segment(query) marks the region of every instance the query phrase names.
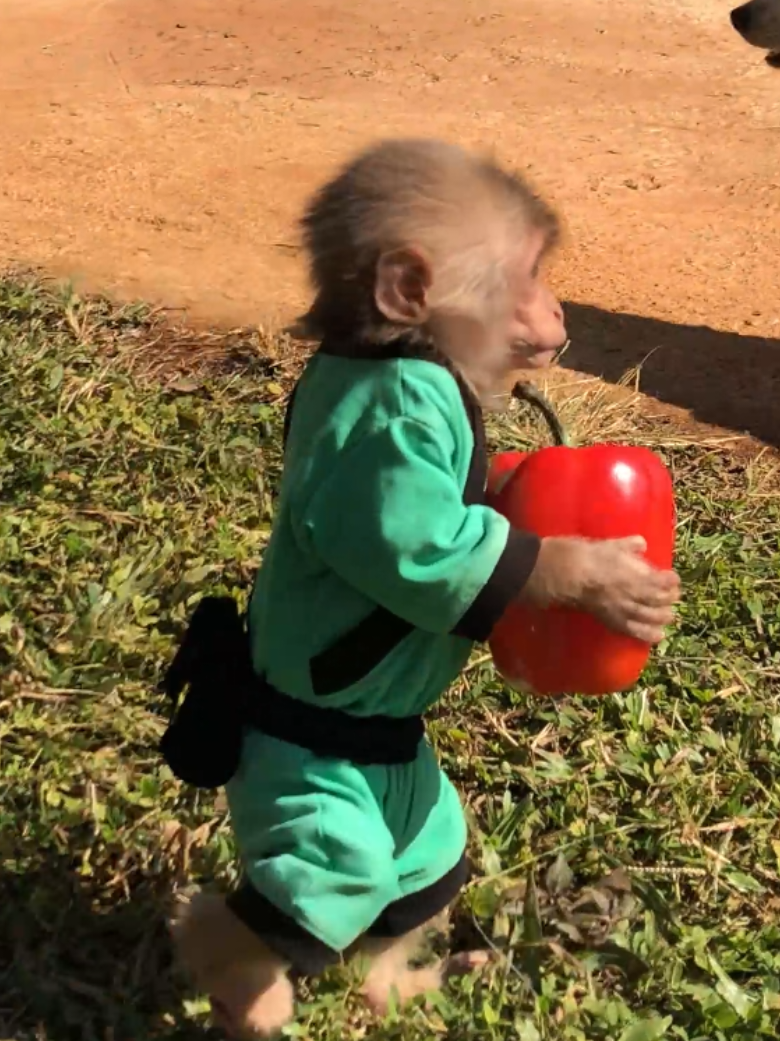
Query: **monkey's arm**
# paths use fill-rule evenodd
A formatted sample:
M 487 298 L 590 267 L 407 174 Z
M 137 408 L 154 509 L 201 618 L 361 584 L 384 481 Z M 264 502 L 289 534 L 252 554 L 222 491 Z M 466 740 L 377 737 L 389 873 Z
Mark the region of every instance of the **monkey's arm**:
M 510 602 L 518 596 L 534 567 L 539 550 L 538 537 L 512 529 L 505 518 L 485 505 L 464 505 L 461 488 L 452 464 L 452 439 L 444 430 L 408 417 L 399 416 L 343 453 L 305 508 L 297 526 L 299 535 L 324 563 L 370 599 L 420 628 L 437 633 L 451 633 L 479 641 L 486 639 Z

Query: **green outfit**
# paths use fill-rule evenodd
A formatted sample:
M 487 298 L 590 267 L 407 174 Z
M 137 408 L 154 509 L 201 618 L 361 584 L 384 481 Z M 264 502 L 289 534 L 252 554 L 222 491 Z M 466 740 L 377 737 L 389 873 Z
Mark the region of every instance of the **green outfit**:
M 272 536 L 257 577 L 250 610 L 250 632 L 255 669 L 276 687 L 303 701 L 318 701 L 308 663 L 380 604 L 414 624 L 415 630 L 367 676 L 327 697 L 329 706 L 364 715 L 377 712 L 398 717 L 424 712 L 439 698 L 467 662 L 472 640 L 451 634 L 492 575 L 507 545 L 509 521 L 485 505 L 464 506 L 463 493 L 474 449 L 474 438 L 456 379 L 445 367 L 422 359 L 356 360 L 318 354 L 312 359 L 297 388 Z
M 335 708 L 332 718 L 361 717 L 362 723 L 419 717 L 443 694 L 465 664 L 475 639 L 486 639 L 510 599 L 518 593 L 535 562 L 539 541 L 511 529 L 506 519 L 483 504 L 486 463 L 480 413 L 464 386 L 437 356 L 364 358 L 344 357 L 322 345 L 297 385 L 286 447 L 284 473 L 271 540 L 258 573 L 249 612 L 249 632 L 254 670 L 271 688 L 316 713 Z M 356 763 L 253 729 L 246 733 L 238 769 L 227 787 L 232 821 L 247 881 L 230 906 L 269 943 L 305 971 L 315 971 L 368 931 L 396 933 L 422 923 L 449 903 L 465 879 L 466 828 L 458 797 L 424 737 L 396 761 Z M 322 723 L 318 739 L 338 725 Z

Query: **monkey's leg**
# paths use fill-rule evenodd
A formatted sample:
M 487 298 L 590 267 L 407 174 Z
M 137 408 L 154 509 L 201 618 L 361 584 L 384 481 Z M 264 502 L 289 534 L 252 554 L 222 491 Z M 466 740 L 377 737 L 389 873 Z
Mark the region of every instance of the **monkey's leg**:
M 294 993 L 288 974 L 289 966 L 263 944 L 233 913 L 220 896 L 198 892 L 191 900 L 180 903 L 169 922 L 169 927 L 178 956 L 199 989 L 209 995 L 215 1024 L 236 1039 L 273 1038 L 294 1016 Z

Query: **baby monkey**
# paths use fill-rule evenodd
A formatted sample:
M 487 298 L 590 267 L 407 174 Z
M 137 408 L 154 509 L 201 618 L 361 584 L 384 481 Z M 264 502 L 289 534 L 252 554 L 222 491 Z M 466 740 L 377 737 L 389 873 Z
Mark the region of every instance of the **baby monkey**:
M 648 566 L 641 537 L 610 541 L 546 538 L 516 530 L 485 503 L 487 461 L 482 410 L 501 406 L 518 371 L 547 366 L 566 339 L 562 309 L 542 277 L 542 265 L 560 236 L 556 215 L 521 177 L 490 160 L 431 139 L 381 142 L 356 157 L 313 197 L 301 222 L 316 296 L 306 320 L 319 343 L 292 395 L 286 417 L 284 471 L 272 535 L 253 588 L 245 626 L 221 656 L 205 607 L 188 637 L 200 654 L 189 675 L 191 733 L 174 718 L 172 736 L 201 768 L 211 755 L 227 764 L 209 777 L 225 784 L 245 881 L 227 898 L 203 892 L 180 906 L 170 926 L 180 958 L 211 1001 L 215 1020 L 236 1038 L 269 1038 L 293 1018 L 293 975 L 315 976 L 345 955 L 362 948 L 371 960 L 364 986 L 370 1007 L 383 1012 L 395 992 L 402 1001 L 439 986 L 447 973 L 479 964 L 478 951 L 422 970 L 410 966 L 423 932 L 449 908 L 468 878 L 466 824 L 459 799 L 424 735 L 423 713 L 440 698 L 514 598 L 538 605 L 566 604 L 590 612 L 614 629 L 648 642 L 660 642 L 680 592 L 677 576 Z M 217 733 L 229 714 L 235 729 L 219 746 Z M 246 671 L 236 669 L 241 638 L 246 646 Z M 177 759 L 179 775 L 196 776 Z

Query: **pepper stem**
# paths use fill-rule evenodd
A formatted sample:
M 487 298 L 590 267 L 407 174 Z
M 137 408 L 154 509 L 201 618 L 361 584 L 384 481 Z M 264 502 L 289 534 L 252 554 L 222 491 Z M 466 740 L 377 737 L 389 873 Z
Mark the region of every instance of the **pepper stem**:
M 528 382 L 519 382 L 513 386 L 512 397 L 519 401 L 530 403 L 542 414 L 549 428 L 554 444 L 558 446 L 568 446 L 570 442 L 566 431 L 552 404 L 534 385 Z

